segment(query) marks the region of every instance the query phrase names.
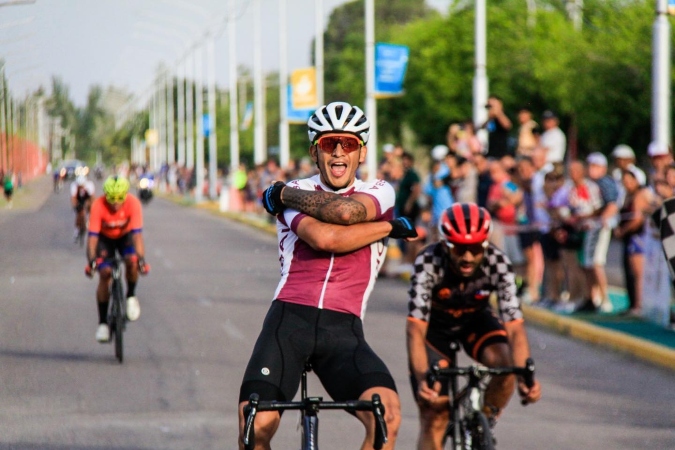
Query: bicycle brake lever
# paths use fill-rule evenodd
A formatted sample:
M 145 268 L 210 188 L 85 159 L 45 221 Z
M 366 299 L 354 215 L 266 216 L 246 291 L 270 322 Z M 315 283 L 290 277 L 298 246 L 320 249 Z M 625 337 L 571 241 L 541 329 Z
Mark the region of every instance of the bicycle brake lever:
M 375 440 L 373 448 L 376 450 L 380 450 L 388 441 L 388 434 L 386 424 L 384 417 L 385 408 L 381 401 L 379 394 L 373 394 L 372 399 L 372 410 L 376 420 Z
M 427 371 L 426 376 L 426 378 L 427 386 L 432 389 L 434 384 L 437 380 L 437 376 L 439 368 L 438 364 L 434 363 L 431 368 Z
M 531 388 L 534 384 L 534 375 L 535 367 L 534 362 L 532 358 L 528 358 L 525 365 L 526 371 L 524 378 L 525 385 L 529 388 Z
M 534 385 L 534 375 L 535 367 L 534 362 L 532 358 L 527 358 L 525 365 L 525 372 L 523 375 L 524 382 L 527 387 L 530 388 Z M 528 404 L 527 400 L 523 399 L 521 401 L 521 405 L 525 406 Z
M 245 450 L 252 450 L 255 446 L 255 435 L 253 427 L 259 401 L 259 396 L 255 393 L 250 396 L 248 404 L 244 408 L 243 412 L 246 419 L 243 436 L 243 442 Z

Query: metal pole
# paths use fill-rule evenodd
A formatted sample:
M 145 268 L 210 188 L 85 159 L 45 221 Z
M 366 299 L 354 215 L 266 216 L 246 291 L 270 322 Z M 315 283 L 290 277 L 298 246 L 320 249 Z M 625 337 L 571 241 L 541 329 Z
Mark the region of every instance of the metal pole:
M 256 165 L 264 163 L 266 156 L 266 135 L 265 92 L 264 77 L 262 65 L 262 48 L 261 25 L 261 9 L 260 4 L 261 0 L 255 0 L 254 5 L 254 93 L 254 161 Z
M 194 112 L 194 85 L 190 78 L 191 77 L 186 77 L 186 125 L 187 145 L 186 166 L 189 170 L 194 168 Z M 191 55 L 192 61 L 193 77 L 194 79 L 194 72 L 195 68 L 194 63 L 194 51 Z
M 653 39 L 652 84 L 652 140 L 660 143 L 671 144 L 671 114 L 670 103 L 671 99 L 670 76 L 670 24 L 668 18 L 668 0 L 657 0 L 656 9 L 657 15 L 653 27 Z
M 158 167 L 161 167 L 166 160 L 165 160 L 167 152 L 166 139 L 166 98 L 164 85 L 166 80 L 162 78 L 163 74 L 163 69 L 160 69 L 160 73 L 158 75 L 158 84 L 157 91 L 158 89 L 159 117 L 159 145 L 158 154 L 159 162 Z
M 477 129 L 483 125 L 487 120 L 487 111 L 485 107 L 488 97 L 488 80 L 486 70 L 486 0 L 476 0 L 475 7 L 475 73 L 473 83 L 473 122 Z M 487 131 L 481 128 L 478 132 L 481 142 L 487 143 L 488 137 Z
M 177 161 L 180 166 L 185 166 L 186 158 L 185 151 L 186 153 L 185 140 L 185 78 L 186 80 L 185 59 L 179 63 L 177 70 L 177 118 L 178 122 L 177 127 L 178 139 L 178 143 L 177 147 L 178 155 Z
M 166 75 L 166 91 L 167 113 L 167 164 L 173 164 L 175 161 L 175 146 L 174 135 L 175 131 L 174 122 L 174 91 L 173 86 L 174 76 L 167 68 Z M 173 186 L 169 187 L 173 189 Z
M 203 104 L 202 55 L 202 49 L 198 46 L 195 50 L 195 88 L 196 132 L 197 136 L 196 149 L 195 172 L 196 177 L 195 198 L 196 203 L 203 201 L 204 177 L 204 143 Z
M 238 169 L 240 158 L 238 116 L 238 102 L 237 63 L 236 40 L 236 0 L 229 0 L 229 12 L 227 21 L 228 25 L 228 48 L 229 90 L 230 100 L 229 98 L 230 120 L 230 163 L 231 173 L 233 173 Z
M 209 152 L 209 197 L 213 199 L 217 198 L 217 154 L 216 123 L 215 72 L 215 54 L 214 37 L 210 34 L 206 41 L 207 55 L 207 77 L 208 89 L 207 94 L 209 125 L 209 134 L 208 138 Z
M 367 145 L 368 151 L 366 159 L 367 171 L 367 180 L 372 180 L 376 177 L 377 163 L 377 104 L 375 96 L 375 11 L 374 0 L 366 0 L 365 7 L 366 67 L 366 115 L 371 122 L 369 139 Z
M 290 159 L 289 124 L 287 112 L 288 94 L 288 75 L 287 52 L 287 7 L 286 0 L 279 0 L 279 8 L 280 32 L 279 41 L 280 45 L 279 54 L 280 59 L 279 68 L 280 109 L 279 139 L 280 165 L 283 168 L 287 167 Z
M 317 101 L 319 106 L 324 105 L 324 41 L 323 4 L 324 0 L 315 0 L 315 59 L 316 81 Z

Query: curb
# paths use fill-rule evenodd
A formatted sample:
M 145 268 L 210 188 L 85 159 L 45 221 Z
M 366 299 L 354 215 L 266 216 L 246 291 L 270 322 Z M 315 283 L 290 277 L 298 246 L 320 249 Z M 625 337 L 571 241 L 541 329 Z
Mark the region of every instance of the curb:
M 551 312 L 527 305 L 521 305 L 527 321 L 554 330 L 560 334 L 568 336 L 623 353 L 629 354 L 637 358 L 671 369 L 675 370 L 675 350 L 669 348 L 644 339 L 622 333 L 579 320 L 561 316 Z
M 562 335 L 567 336 L 622 353 L 627 354 L 656 365 L 670 369 L 675 371 L 675 350 L 638 337 L 612 330 L 583 321 L 559 315 L 552 312 L 525 304 L 521 304 L 525 319 L 529 322 L 552 330 Z M 272 234 L 276 234 L 276 227 L 256 217 L 250 217 L 242 213 L 230 211 L 226 212 L 220 211 L 218 202 L 210 201 L 199 204 L 191 204 L 166 196 L 168 200 L 187 206 L 193 206 L 210 211 L 217 215 L 252 226 Z M 405 276 L 400 276 L 401 281 L 407 281 Z

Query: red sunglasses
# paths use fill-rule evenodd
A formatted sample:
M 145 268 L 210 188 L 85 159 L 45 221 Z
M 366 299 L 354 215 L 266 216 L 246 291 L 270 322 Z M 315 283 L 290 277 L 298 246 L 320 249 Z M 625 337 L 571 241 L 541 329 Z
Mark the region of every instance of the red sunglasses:
M 313 143 L 318 146 L 324 153 L 332 153 L 339 143 L 340 144 L 344 152 L 348 154 L 361 148 L 364 143 L 355 137 L 345 136 L 326 136 L 320 138 Z

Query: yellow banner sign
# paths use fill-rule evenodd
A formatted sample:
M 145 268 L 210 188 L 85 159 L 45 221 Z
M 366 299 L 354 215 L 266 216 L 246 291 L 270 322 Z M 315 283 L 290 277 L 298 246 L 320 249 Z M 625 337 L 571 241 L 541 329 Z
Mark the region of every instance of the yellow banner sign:
M 310 68 L 297 69 L 293 71 L 291 75 L 292 95 L 292 105 L 294 109 L 310 109 L 318 107 L 316 83 L 316 71 L 314 67 L 308 67 Z

